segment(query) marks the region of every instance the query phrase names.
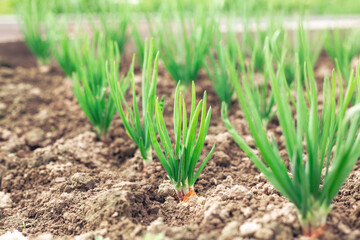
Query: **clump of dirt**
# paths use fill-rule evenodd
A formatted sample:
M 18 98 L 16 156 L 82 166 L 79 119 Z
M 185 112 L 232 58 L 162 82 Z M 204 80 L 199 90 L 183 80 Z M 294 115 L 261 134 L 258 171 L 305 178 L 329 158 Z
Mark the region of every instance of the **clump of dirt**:
M 295 208 L 273 188 L 235 143 L 223 124 L 220 115 L 220 104 L 205 73 L 201 72 L 195 89 L 199 100 L 204 90 L 208 92 L 208 105 L 214 109 L 202 157 L 203 159 L 215 143 L 216 151 L 194 186 L 199 197 L 186 204 L 180 204 L 163 168 L 155 155 L 152 165 L 143 170 L 139 151 L 126 133 L 118 116 L 113 121 L 109 145 L 99 141 L 91 130 L 91 126 L 79 107 L 73 94 L 71 81 L 66 79 L 56 67 L 46 74 L 38 72 L 34 65 L 25 65 L 28 56 L 14 54 L 8 64 L 1 64 L 0 72 L 0 235 L 17 230 L 32 239 L 92 239 L 99 235 L 113 239 L 139 239 L 145 234 L 163 234 L 164 239 L 285 239 L 301 239 L 301 231 Z M 322 239 L 360 239 L 360 233 L 360 165 L 359 162 L 333 202 L 333 208 L 327 220 L 327 229 Z M 165 96 L 165 123 L 172 130 L 172 106 L 175 83 L 164 69 L 160 66 L 157 93 Z M 230 110 L 230 120 L 250 145 L 254 145 L 241 111 L 235 101 Z M 278 123 L 275 118 L 269 125 L 269 131 L 279 143 L 281 155 L 286 153 Z M 329 59 L 322 57 L 316 68 L 317 79 L 329 72 Z M 14 46 L 0 44 L 0 59 L 8 59 L 5 53 Z M 186 104 L 190 104 L 191 99 L 186 97 Z M 137 92 L 141 89 L 137 81 Z M 173 140 L 173 130 L 169 133 Z

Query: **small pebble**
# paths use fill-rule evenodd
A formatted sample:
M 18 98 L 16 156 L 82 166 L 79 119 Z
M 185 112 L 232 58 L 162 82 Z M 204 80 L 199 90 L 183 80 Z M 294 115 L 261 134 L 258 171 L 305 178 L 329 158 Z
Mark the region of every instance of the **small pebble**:
M 75 188 L 87 190 L 94 188 L 95 184 L 94 180 L 93 179 L 90 175 L 86 173 L 82 173 L 78 172 L 79 173 L 75 173 L 72 177 L 71 175 L 70 181 L 73 187 Z
M 35 147 L 40 145 L 40 143 L 44 140 L 45 136 L 44 131 L 42 129 L 38 128 L 33 128 L 33 129 L 26 133 L 25 134 L 25 140 L 27 144 L 31 147 Z

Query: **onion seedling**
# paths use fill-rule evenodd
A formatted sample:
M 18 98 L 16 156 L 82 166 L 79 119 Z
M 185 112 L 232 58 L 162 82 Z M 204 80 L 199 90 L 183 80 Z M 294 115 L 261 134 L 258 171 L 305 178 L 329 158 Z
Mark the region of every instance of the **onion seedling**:
M 127 30 L 130 20 L 128 11 L 128 7 L 123 4 L 117 3 L 116 5 L 108 3 L 106 4 L 102 4 L 102 7 L 100 15 L 101 25 L 105 35 L 106 39 L 116 42 L 121 53 L 122 52 L 126 43 L 128 38 L 127 34 Z
M 233 40 L 228 41 L 226 45 L 222 43 L 221 37 L 221 33 L 222 32 L 218 31 L 218 42 L 216 46 L 216 50 L 214 54 L 209 51 L 209 63 L 205 62 L 204 66 L 210 79 L 214 89 L 220 101 L 221 102 L 225 102 L 228 107 L 230 107 L 234 90 L 231 80 L 229 76 L 226 64 L 225 54 L 231 54 L 236 53 L 236 42 L 235 45 Z M 236 67 L 237 62 L 235 58 L 235 61 L 231 61 L 234 67 Z M 231 37 L 231 39 L 235 38 L 236 40 L 236 35 Z M 217 60 L 214 58 L 217 57 Z
M 161 25 L 157 26 L 156 31 L 159 43 L 159 48 L 161 53 L 161 57 L 165 67 L 173 79 L 177 82 L 181 80 L 182 86 L 185 87 L 189 85 L 192 81 L 196 81 L 199 71 L 203 65 L 203 62 L 206 56 L 208 50 L 212 44 L 214 25 L 213 21 L 206 18 L 204 14 L 199 14 L 193 20 L 189 18 L 189 22 L 186 22 L 182 10 L 178 10 L 179 15 L 180 27 L 176 24 L 172 24 L 171 20 L 163 18 L 162 19 Z
M 349 80 L 350 76 L 351 66 L 351 62 L 356 55 L 360 53 L 360 47 L 358 46 L 359 32 L 354 31 L 352 32 L 344 31 L 341 35 L 339 30 L 335 29 L 332 34 L 328 33 L 325 42 L 325 49 L 328 55 L 331 57 L 335 64 L 337 59 L 341 72 L 342 76 L 344 77 L 346 82 Z
M 153 116 L 156 96 L 157 77 L 158 69 L 158 55 L 157 53 L 154 60 L 153 47 L 153 41 L 150 42 L 150 47 L 148 42 L 145 43 L 145 51 L 141 84 L 142 92 L 141 97 L 142 109 L 141 107 L 142 115 L 142 119 L 140 119 L 140 109 L 137 102 L 137 95 L 135 89 L 135 84 L 133 64 L 128 74 L 131 78 L 133 101 L 132 109 L 128 106 L 121 86 L 117 78 L 117 72 L 118 70 L 114 64 L 110 64 L 110 70 L 107 75 L 108 77 L 111 95 L 114 100 L 116 108 L 123 122 L 125 128 L 128 134 L 136 144 L 140 150 L 142 159 L 145 166 L 151 164 L 152 160 L 152 149 L 149 130 L 152 120 L 146 117 L 147 113 Z
M 260 29 L 260 25 L 259 23 L 256 30 L 254 34 L 248 28 L 247 23 L 248 25 L 248 21 L 245 17 L 244 33 L 243 31 L 242 42 L 243 58 L 245 58 L 248 50 L 250 54 L 249 54 L 252 59 L 252 64 L 255 70 L 262 72 L 264 71 L 264 63 L 265 61 L 262 49 L 264 45 L 266 37 L 269 36 L 274 35 L 275 32 L 280 30 L 279 29 L 272 18 L 270 21 L 269 26 L 264 30 Z M 280 49 L 282 43 L 278 40 L 276 43 Z
M 140 33 L 137 25 L 133 24 L 132 27 L 132 34 L 133 40 L 136 46 L 137 50 L 137 60 L 140 65 L 142 65 L 144 60 L 145 51 L 144 50 L 144 44 L 146 40 L 144 41 Z M 157 52 L 158 51 L 153 51 L 153 57 L 155 57 Z M 154 49 L 156 50 L 159 48 L 156 46 L 154 46 Z
M 312 64 L 309 66 L 313 69 L 319 57 L 320 53 L 323 48 L 324 41 L 326 36 L 322 33 L 317 33 L 313 38 L 317 40 L 315 41 L 311 41 L 309 36 L 309 32 L 305 31 L 303 25 L 299 24 L 297 31 L 297 34 L 295 44 L 295 51 L 298 55 L 299 59 L 299 62 L 301 66 L 301 69 L 304 69 L 304 63 L 308 58 L 309 60 L 310 61 L 306 64 Z M 303 76 L 303 71 L 300 71 L 301 73 L 302 78 L 300 79 L 304 79 Z
M 51 39 L 52 51 L 56 60 L 63 71 L 66 77 L 71 78 L 73 73 L 76 69 L 77 62 L 82 60 L 76 57 L 82 57 L 75 53 L 76 51 L 74 42 L 71 38 L 67 29 L 66 24 L 58 29 L 55 28 L 57 23 L 53 20 L 52 25 L 53 31 L 51 35 Z
M 176 88 L 174 103 L 174 113 L 173 111 L 174 126 L 175 142 L 173 147 L 170 139 L 163 116 L 161 104 L 157 100 L 155 105 L 156 125 L 152 123 L 150 114 L 147 116 L 150 123 L 150 134 L 152 143 L 156 153 L 175 189 L 181 202 L 188 202 L 191 197 L 195 197 L 194 185 L 204 167 L 211 157 L 215 148 L 215 144 L 212 148 L 195 173 L 195 169 L 203 148 L 210 122 L 211 114 L 211 106 L 206 114 L 206 92 L 204 93 L 203 98 L 196 107 L 195 85 L 192 81 L 192 100 L 190 117 L 188 123 L 186 107 L 182 92 L 180 90 L 180 81 Z M 160 142 L 158 142 L 156 135 L 156 128 L 159 132 Z M 200 124 L 198 129 L 198 121 L 200 117 Z M 198 137 L 195 136 L 198 131 Z
M 229 54 L 226 59 L 226 65 L 229 72 L 229 76 L 230 80 L 233 85 L 238 84 L 240 77 L 240 72 L 242 72 L 242 82 L 246 83 L 249 87 L 249 95 L 254 102 L 254 110 L 257 110 L 260 117 L 265 127 L 275 114 L 274 105 L 274 97 L 271 90 L 268 86 L 269 82 L 266 70 L 260 81 L 256 78 L 255 73 L 257 54 L 255 49 L 251 57 L 251 63 L 245 63 L 243 58 L 243 54 L 240 48 L 239 43 L 236 47 L 236 51 L 238 58 L 238 62 L 239 66 L 237 70 L 232 58 Z M 235 91 L 236 95 L 238 93 Z
M 324 34 L 317 34 L 315 38 L 316 38 L 316 42 L 312 42 L 309 37 L 309 33 L 304 30 L 302 24 L 299 24 L 296 34 L 294 42 L 294 47 L 292 47 L 292 42 L 289 41 L 289 37 L 287 32 L 283 29 L 279 29 L 274 32 L 269 40 L 270 48 L 272 54 L 273 54 L 275 61 L 278 65 L 283 64 L 285 75 L 289 85 L 294 82 L 295 76 L 295 67 L 294 63 L 299 57 L 299 62 L 301 65 L 301 69 L 303 69 L 305 60 L 309 58 L 311 62 L 308 62 L 313 69 L 318 58 L 323 45 L 324 39 Z M 301 79 L 303 79 L 303 71 L 300 71 Z M 263 51 L 261 51 L 262 56 L 264 57 Z M 310 49 L 313 51 L 310 53 Z
M 307 56 L 308 52 L 303 50 L 307 50 L 309 46 L 305 45 L 306 41 L 299 41 L 295 48 L 293 48 L 292 44 L 289 40 L 289 33 L 282 28 L 277 28 L 273 33 L 268 35 L 269 39 L 269 46 L 270 50 L 273 55 L 274 59 L 274 63 L 278 65 L 283 65 L 284 70 L 288 85 L 290 85 L 294 82 L 295 76 L 295 68 L 294 61 L 299 55 L 303 56 Z M 256 49 L 262 57 L 265 65 L 265 56 L 263 52 L 264 45 L 262 45 L 261 49 Z M 302 51 L 298 54 L 295 54 L 295 50 Z M 264 70 L 264 74 L 267 74 L 266 67 L 262 70 Z M 303 39 L 305 38 L 300 38 Z
M 25 41 L 27 45 L 34 55 L 36 56 L 38 64 L 40 67 L 48 64 L 51 60 L 51 46 L 50 41 L 45 31 L 47 30 L 46 26 L 48 14 L 47 14 L 45 5 L 44 1 L 36 0 L 24 0 L 19 5 L 19 9 L 18 16 L 20 23 L 22 33 Z
M 137 25 L 133 24 L 132 27 L 132 37 L 134 42 L 137 49 L 137 55 L 138 62 L 141 66 L 143 64 L 144 56 L 145 53 L 144 48 L 144 43 L 141 36 Z
M 288 34 L 282 30 L 280 35 L 277 31 L 272 37 L 271 44 L 271 50 L 273 54 L 278 65 L 283 61 L 283 66 L 285 73 L 286 78 L 289 85 L 294 82 L 296 68 L 294 63 L 298 58 L 302 70 L 304 67 L 304 63 L 306 59 L 310 59 L 308 63 L 311 67 L 313 69 L 316 63 L 322 49 L 324 40 L 324 34 L 320 33 L 314 34 L 316 36 L 312 37 L 317 41 L 311 41 L 309 37 L 309 32 L 305 31 L 302 24 L 299 24 L 295 36 L 294 42 L 294 46 L 292 48 L 292 43 L 288 39 Z M 283 39 L 278 46 L 282 46 L 282 48 L 274 48 L 274 43 L 282 39 L 279 36 L 283 34 Z M 304 79 L 303 72 L 304 71 L 300 71 L 301 79 Z
M 307 64 L 310 60 L 306 60 L 304 71 L 305 80 L 301 81 L 300 65 L 297 60 L 296 67 L 296 99 L 292 96 L 289 90 L 282 65 L 279 66 L 277 75 L 273 69 L 271 56 L 268 45 L 265 49 L 266 67 L 269 73 L 271 87 L 274 94 L 278 117 L 285 141 L 285 145 L 290 165 L 289 171 L 274 139 L 269 140 L 266 130 L 263 126 L 259 113 L 255 109 L 255 102 L 251 97 L 250 88 L 246 81 L 241 85 L 235 80 L 234 83 L 239 103 L 243 111 L 251 133 L 262 157 L 258 156 L 235 130 L 226 116 L 226 106 L 222 105 L 222 118 L 228 130 L 236 142 L 271 183 L 275 186 L 278 191 L 292 202 L 296 207 L 304 235 L 316 238 L 322 234 L 325 228 L 326 219 L 331 207 L 331 203 L 357 161 L 360 154 L 360 104 L 347 110 L 355 89 L 359 90 L 360 72 L 360 67 L 358 66 L 356 77 L 351 77 L 345 94 L 340 93 L 339 99 L 336 95 L 336 78 L 334 72 L 330 81 L 326 76 L 323 88 L 323 107 L 321 111 L 318 106 L 318 96 L 315 78 L 311 64 Z M 293 106 L 296 112 L 294 116 L 291 110 Z M 305 81 L 305 93 L 303 86 Z
M 98 137 L 104 141 L 107 141 L 109 129 L 115 112 L 115 107 L 113 101 L 108 92 L 108 82 L 106 79 L 106 61 L 113 61 L 118 70 L 120 55 L 116 44 L 112 42 L 109 42 L 99 35 L 96 35 L 92 41 L 86 36 L 83 38 L 77 40 L 75 44 L 76 53 L 79 57 L 76 63 L 76 72 L 73 73 L 73 78 L 74 84 L 73 89 L 76 97 L 82 109 L 93 126 L 94 130 Z M 123 81 L 119 85 L 121 92 L 125 92 L 128 86 L 127 82 Z

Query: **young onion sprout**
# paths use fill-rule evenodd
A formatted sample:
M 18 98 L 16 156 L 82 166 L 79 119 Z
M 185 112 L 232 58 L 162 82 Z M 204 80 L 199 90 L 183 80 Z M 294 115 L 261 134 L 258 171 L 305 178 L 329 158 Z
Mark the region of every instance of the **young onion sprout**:
M 137 97 L 135 89 L 134 68 L 133 70 L 134 59 L 128 75 L 131 79 L 133 99 L 133 104 L 132 109 L 128 106 L 119 82 L 118 82 L 116 65 L 110 63 L 110 69 L 107 74 L 109 82 L 110 90 L 113 99 L 114 99 L 116 108 L 123 122 L 125 128 L 128 134 L 133 140 L 139 148 L 143 162 L 145 166 L 151 164 L 152 160 L 152 149 L 150 137 L 149 128 L 152 123 L 152 118 L 146 118 L 146 113 L 153 117 L 156 96 L 157 76 L 159 55 L 157 53 L 154 60 L 153 48 L 153 40 L 151 43 L 145 42 L 145 51 L 142 76 L 141 87 L 142 92 L 141 97 L 142 108 L 141 109 L 142 113 L 140 116 L 140 109 L 137 102 Z
M 360 35 L 360 31 L 352 31 L 351 33 L 345 30 L 341 34 L 339 29 L 334 29 L 331 35 L 328 31 L 328 33 L 325 42 L 325 49 L 328 55 L 332 58 L 334 62 L 341 71 L 341 74 L 344 78 L 346 82 L 350 79 L 351 66 L 351 62 L 356 55 L 356 54 L 360 54 L 360 49 L 358 41 Z
M 52 31 L 50 35 L 51 39 L 52 51 L 56 60 L 66 76 L 66 77 L 71 78 L 74 71 L 76 71 L 77 62 L 82 60 L 77 58 L 82 58 L 82 54 L 77 54 L 76 45 L 71 37 L 69 32 L 67 29 L 67 21 L 57 29 L 58 21 L 57 23 L 53 17 L 52 22 Z
M 253 53 L 250 64 L 244 61 L 242 52 L 238 43 L 236 47 L 236 52 L 238 57 L 238 61 L 239 67 L 237 68 L 231 56 L 227 55 L 226 59 L 227 63 L 226 66 L 229 73 L 230 80 L 234 85 L 234 81 L 240 79 L 240 73 L 242 73 L 242 81 L 247 83 L 246 84 L 249 88 L 249 96 L 252 100 L 254 104 L 254 110 L 257 110 L 260 117 L 262 121 L 264 126 L 267 126 L 268 122 L 273 118 L 276 112 L 274 108 L 274 97 L 272 91 L 272 89 L 268 87 L 269 81 L 267 71 L 265 71 L 263 76 L 257 76 L 256 80 L 255 71 L 256 66 L 255 61 L 256 57 Z M 262 79 L 259 81 L 258 79 Z
M 118 2 L 114 2 L 110 3 L 109 1 L 104 1 L 101 5 L 100 19 L 103 32 L 104 32 L 106 39 L 116 42 L 121 53 L 122 52 L 128 39 L 127 33 L 127 29 L 130 22 L 129 11 L 129 6 L 123 3 Z
M 206 18 L 204 13 L 198 13 L 194 19 L 190 18 L 187 22 L 185 19 L 183 10 L 180 7 L 178 11 L 179 18 L 175 20 L 171 19 L 165 19 L 163 16 L 161 23 L 156 26 L 156 34 L 159 40 L 159 49 L 161 52 L 161 57 L 165 67 L 175 81 L 181 81 L 183 87 L 188 86 L 192 81 L 196 81 L 198 76 L 199 71 L 203 65 L 207 52 L 212 42 L 214 26 L 213 21 Z M 181 27 L 176 27 L 170 22 L 178 20 L 181 23 L 174 25 Z
M 48 15 L 44 1 L 34 0 L 23 0 L 19 6 L 19 11 L 18 15 L 20 23 L 22 33 L 24 37 L 26 43 L 29 48 L 36 57 L 38 62 L 38 65 L 41 66 L 47 65 L 51 60 L 51 46 L 50 41 L 46 33 L 47 28 L 46 24 Z
M 211 106 L 206 114 L 206 92 L 204 93 L 203 98 L 196 106 L 195 85 L 193 81 L 192 86 L 192 100 L 190 117 L 188 122 L 186 107 L 182 92 L 180 90 L 180 81 L 176 88 L 174 103 L 174 114 L 173 112 L 175 141 L 174 146 L 172 144 L 166 126 L 162 111 L 161 105 L 157 100 L 155 107 L 156 123 L 151 122 L 152 116 L 148 114 L 148 120 L 150 123 L 150 134 L 152 143 L 156 153 L 175 189 L 181 201 L 186 202 L 192 197 L 196 195 L 194 189 L 194 185 L 204 167 L 211 157 L 215 148 L 215 144 L 212 148 L 195 173 L 195 169 L 204 145 L 207 132 L 209 127 L 211 115 Z M 159 131 L 160 143 L 156 137 L 156 129 Z M 200 117 L 200 124 L 198 129 L 198 121 Z M 195 136 L 198 131 L 198 137 Z
M 229 34 L 228 41 L 225 45 L 222 41 L 222 38 L 220 30 L 218 30 L 217 39 L 216 51 L 212 54 L 209 49 L 209 63 L 205 62 L 204 66 L 213 86 L 214 90 L 219 98 L 220 102 L 225 102 L 228 107 L 230 107 L 234 90 L 232 83 L 230 79 L 226 65 L 226 54 L 231 54 L 236 53 L 236 45 L 237 47 L 236 35 L 233 36 Z M 237 62 L 235 57 L 235 61 L 230 62 L 235 66 L 233 67 L 237 67 Z M 217 57 L 217 60 L 214 58 Z
M 224 123 L 236 142 L 271 183 L 275 186 L 278 191 L 292 202 L 297 209 L 300 222 L 304 235 L 314 237 L 321 235 L 324 230 L 327 216 L 331 208 L 331 203 L 355 164 L 360 154 L 360 105 L 356 105 L 347 111 L 355 89 L 359 90 L 360 69 L 358 65 L 356 76 L 351 75 L 347 89 L 344 94 L 340 91 L 339 97 L 336 96 L 336 78 L 334 72 L 331 80 L 325 78 L 323 89 L 323 109 L 319 110 L 318 95 L 314 74 L 308 58 L 305 63 L 304 75 L 305 79 L 301 81 L 300 64 L 297 60 L 296 67 L 296 98 L 292 96 L 286 82 L 283 66 L 278 66 L 278 71 L 275 75 L 272 63 L 272 57 L 267 43 L 265 48 L 266 66 L 269 73 L 271 87 L 274 94 L 278 117 L 285 141 L 286 148 L 291 169 L 287 168 L 274 139 L 269 140 L 266 130 L 262 124 L 260 114 L 254 109 L 255 102 L 251 97 L 250 88 L 246 81 L 241 85 L 236 78 L 233 78 L 236 93 L 251 133 L 262 157 L 258 156 L 235 130 L 226 116 L 226 105 L 222 105 L 222 116 Z M 291 107 L 295 107 L 295 117 L 291 111 Z M 305 93 L 303 86 L 305 82 Z
M 94 127 L 94 130 L 98 137 L 104 141 L 107 141 L 109 129 L 115 112 L 115 108 L 113 100 L 108 91 L 108 82 L 106 79 L 106 71 L 107 73 L 106 62 L 109 61 L 113 62 L 118 72 L 120 55 L 117 46 L 114 42 L 109 42 L 99 35 L 95 35 L 94 39 L 90 40 L 87 36 L 77 39 L 75 43 L 76 54 L 81 57 L 77 57 L 76 70 L 73 74 L 73 78 L 74 84 L 73 89 L 76 97 L 82 109 Z M 125 92 L 128 86 L 127 81 L 122 81 L 119 85 L 121 92 Z

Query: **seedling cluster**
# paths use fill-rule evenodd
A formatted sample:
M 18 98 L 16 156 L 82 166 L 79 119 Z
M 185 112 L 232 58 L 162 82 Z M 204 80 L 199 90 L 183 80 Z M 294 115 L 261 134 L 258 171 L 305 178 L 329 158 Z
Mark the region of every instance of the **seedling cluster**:
M 51 48 L 50 41 L 47 34 L 43 33 L 50 27 L 45 23 L 47 23 L 48 13 L 46 10 L 46 4 L 44 1 L 36 0 L 24 0 L 18 9 L 19 22 L 21 23 L 21 29 L 24 39 L 28 46 L 31 51 L 33 52 L 37 59 L 39 67 L 45 65 L 49 63 L 51 59 Z
M 133 68 L 134 60 L 131 66 L 127 78 L 130 78 L 132 89 L 133 105 L 132 110 L 128 105 L 124 96 L 121 85 L 118 81 L 118 69 L 116 64 L 110 65 L 110 71 L 107 76 L 110 84 L 110 88 L 112 96 L 115 101 L 116 108 L 124 124 L 124 126 L 128 134 L 134 141 L 140 150 L 142 159 L 145 165 L 151 164 L 152 160 L 152 149 L 150 137 L 150 127 L 154 119 L 156 93 L 157 81 L 158 57 L 159 59 L 158 53 L 153 59 L 153 42 L 150 43 L 150 47 L 146 41 L 145 46 L 145 50 L 141 83 L 142 90 L 141 99 L 141 113 L 137 100 L 137 96 L 135 86 L 134 70 Z M 151 117 L 147 117 L 148 114 Z
M 138 26 L 124 4 L 119 8 L 103 6 L 98 16 L 89 23 L 92 34 L 70 34 L 66 25 L 44 18 L 51 15 L 39 0 L 26 0 L 20 7 L 20 22 L 26 43 L 42 65 L 50 62 L 52 54 L 67 77 L 71 79 L 75 97 L 100 139 L 106 142 L 110 141 L 111 122 L 117 110 L 127 134 L 137 145 L 145 166 L 149 166 L 156 155 L 182 202 L 188 202 L 191 197 L 196 197 L 195 188 L 196 182 L 215 150 L 215 145 L 210 148 L 205 147 L 212 111 L 210 106 L 207 110 L 207 92 L 203 93 L 202 100 L 196 103 L 195 83 L 201 74 L 207 74 L 218 97 L 224 124 L 234 140 L 275 188 L 296 206 L 304 236 L 317 237 L 323 233 L 332 202 L 360 156 L 360 93 L 360 64 L 353 70 L 351 64 L 355 56 L 360 53 L 360 48 L 354 33 L 346 32 L 350 36 L 344 39 L 339 30 L 318 35 L 316 42 L 312 41 L 310 34 L 301 22 L 292 38 L 281 25 L 271 21 L 265 29 L 258 27 L 254 33 L 249 26 L 250 18 L 243 18 L 243 33 L 241 37 L 229 27 L 223 32 L 220 28 L 217 12 L 210 8 L 194 16 L 188 15 L 181 4 L 168 5 L 159 19 L 147 14 L 148 26 L 152 40 L 144 40 Z M 173 116 L 173 137 L 164 117 L 170 112 L 164 110 L 165 99 L 157 97 L 158 71 L 162 66 L 177 83 L 174 93 Z M 231 112 L 235 95 L 258 151 L 254 150 L 233 127 L 227 115 Z M 322 93 L 318 91 L 320 85 L 314 71 L 317 60 L 324 47 L 337 69 L 321 83 Z M 120 76 L 119 68 L 125 46 L 132 35 L 139 56 L 134 56 L 127 74 Z M 267 133 L 270 122 L 281 127 L 287 157 L 281 157 L 279 143 Z M 135 59 L 142 65 L 140 82 L 136 82 L 137 76 Z M 186 97 L 191 98 L 191 107 L 186 107 Z M 50 28 L 46 27 L 46 23 L 52 23 Z M 129 35 L 130 24 L 132 29 Z
M 196 100 L 195 85 L 192 81 L 192 97 L 191 112 L 188 120 L 186 107 L 183 94 L 180 90 L 180 86 L 181 82 L 179 82 L 176 88 L 175 93 L 173 116 L 174 120 L 174 125 L 175 143 L 173 147 L 167 130 L 162 111 L 162 106 L 157 100 L 155 105 L 156 119 L 156 125 L 151 122 L 151 116 L 147 115 L 150 123 L 150 130 L 151 140 L 157 155 L 160 161 L 164 167 L 178 195 L 180 200 L 187 202 L 191 196 L 196 196 L 194 189 L 194 185 L 201 172 L 210 158 L 215 149 L 214 145 L 195 173 L 195 169 L 204 145 L 211 118 L 211 106 L 206 114 L 206 104 L 207 94 L 205 92 L 202 100 L 196 105 Z M 160 143 L 159 143 L 156 137 L 156 129 L 159 131 Z M 198 128 L 198 120 L 200 120 L 200 124 Z M 198 136 L 196 136 L 198 130 Z

